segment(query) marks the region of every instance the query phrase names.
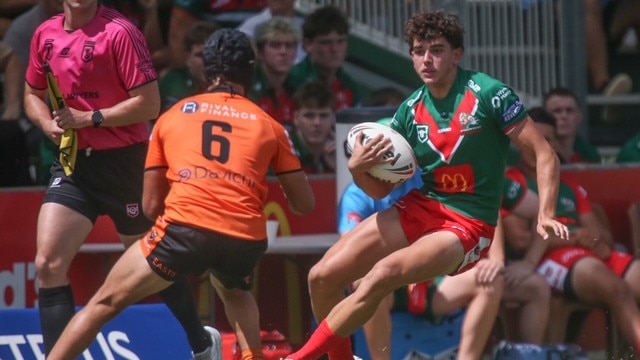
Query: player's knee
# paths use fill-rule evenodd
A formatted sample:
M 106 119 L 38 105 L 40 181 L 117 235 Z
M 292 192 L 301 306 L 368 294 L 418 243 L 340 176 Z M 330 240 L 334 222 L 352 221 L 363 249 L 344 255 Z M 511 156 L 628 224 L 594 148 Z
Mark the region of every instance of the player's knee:
M 502 298 L 505 290 L 505 281 L 503 275 L 499 275 L 494 278 L 492 282 L 485 286 L 481 286 L 481 291 L 483 291 L 488 297 L 498 299 Z
M 400 273 L 394 267 L 384 263 L 377 263 L 365 277 L 367 283 L 375 290 L 380 289 L 386 291 L 392 291 L 398 287 L 405 284 Z
M 630 288 L 623 280 L 607 283 L 602 293 L 607 295 L 604 298 L 612 300 L 612 305 L 616 305 L 633 298 Z
M 526 292 L 529 294 L 528 299 L 535 299 L 539 301 L 544 301 L 549 302 L 551 298 L 551 287 L 544 278 L 535 274 L 527 279 L 525 283 Z
M 332 272 L 330 268 L 325 266 L 324 267 L 322 263 L 318 263 L 311 268 L 308 275 L 308 279 L 309 287 L 312 292 L 322 292 L 327 290 L 331 287 L 335 287 L 335 276 Z
M 54 281 L 58 279 L 62 279 L 66 278 L 67 269 L 69 264 L 64 261 L 60 258 L 52 258 L 47 256 L 43 254 L 37 254 L 35 260 L 36 271 L 39 278 L 41 282 L 45 282 Z

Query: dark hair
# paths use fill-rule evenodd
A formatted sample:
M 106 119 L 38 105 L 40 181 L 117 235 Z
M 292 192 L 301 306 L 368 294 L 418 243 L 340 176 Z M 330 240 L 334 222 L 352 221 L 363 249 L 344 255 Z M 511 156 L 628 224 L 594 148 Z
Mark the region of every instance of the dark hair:
M 329 107 L 334 110 L 336 100 L 334 94 L 326 83 L 319 81 L 310 81 L 301 86 L 295 93 L 293 97 L 294 105 L 297 110 L 303 107 L 314 108 L 320 108 Z
M 407 97 L 407 95 L 397 88 L 392 86 L 385 87 L 379 88 L 371 92 L 365 100 L 363 105 L 368 106 L 399 106 Z
M 538 106 L 539 107 L 534 107 L 528 110 L 528 114 L 535 123 L 547 124 L 552 126 L 556 129 L 556 120 L 553 114 L 549 112 L 542 107 Z
M 326 6 L 317 9 L 305 17 L 302 28 L 303 32 L 303 38 L 308 39 L 313 39 L 318 36 L 328 34 L 334 31 L 341 35 L 348 34 L 349 32 L 349 23 L 347 18 L 340 9 L 332 6 Z
M 208 38 L 217 30 L 221 27 L 216 23 L 212 21 L 199 21 L 190 27 L 185 34 L 183 42 L 186 50 L 190 52 L 192 48 L 197 45 L 204 45 Z
M 464 30 L 457 15 L 453 14 L 447 14 L 442 10 L 437 10 L 439 11 L 416 14 L 409 19 L 405 27 L 405 40 L 408 44 L 411 52 L 413 49 L 413 44 L 414 40 L 423 41 L 432 41 L 439 37 L 444 37 L 451 45 L 453 49 L 464 48 Z
M 569 97 L 573 98 L 575 102 L 579 105 L 579 101 L 575 92 L 570 89 L 566 87 L 555 87 L 546 92 L 543 96 L 543 106 L 547 107 L 546 106 L 549 99 L 554 96 Z
M 205 68 L 205 76 L 208 82 L 212 82 L 218 79 L 234 82 L 244 86 L 245 90 L 249 89 L 253 81 L 253 77 L 255 60 L 255 55 L 250 41 L 246 34 L 238 30 L 234 29 L 223 28 L 216 31 L 210 36 L 205 45 L 203 53 L 203 60 Z

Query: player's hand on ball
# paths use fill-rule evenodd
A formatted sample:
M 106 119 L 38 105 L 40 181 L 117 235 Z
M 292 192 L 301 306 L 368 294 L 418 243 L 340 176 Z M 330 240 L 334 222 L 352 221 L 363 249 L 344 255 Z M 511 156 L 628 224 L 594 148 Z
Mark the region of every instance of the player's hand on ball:
M 351 172 L 363 173 L 366 172 L 373 167 L 379 164 L 391 161 L 391 159 L 384 159 L 384 154 L 392 149 L 393 145 L 390 139 L 381 134 L 374 137 L 364 145 L 363 143 L 364 133 L 360 132 L 357 136 L 351 156 L 348 162 L 348 166 Z

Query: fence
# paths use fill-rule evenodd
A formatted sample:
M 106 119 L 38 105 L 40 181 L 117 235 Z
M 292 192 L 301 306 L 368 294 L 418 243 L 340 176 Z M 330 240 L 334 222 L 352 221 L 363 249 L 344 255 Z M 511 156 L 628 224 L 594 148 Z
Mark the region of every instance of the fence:
M 585 89 L 585 93 L 578 92 L 579 97 L 586 96 L 583 23 L 583 16 L 570 16 L 570 21 L 564 21 L 563 14 L 583 14 L 582 1 L 522 0 L 298 0 L 297 9 L 303 13 L 307 13 L 320 6 L 333 5 L 343 10 L 349 16 L 353 35 L 366 39 L 385 49 L 408 57 L 408 48 L 403 39 L 403 28 L 407 19 L 415 13 L 440 8 L 456 13 L 460 16 L 466 31 L 466 37 L 464 66 L 486 72 L 502 80 L 524 95 L 535 101 L 548 89 L 559 84 L 568 85 L 575 89 Z

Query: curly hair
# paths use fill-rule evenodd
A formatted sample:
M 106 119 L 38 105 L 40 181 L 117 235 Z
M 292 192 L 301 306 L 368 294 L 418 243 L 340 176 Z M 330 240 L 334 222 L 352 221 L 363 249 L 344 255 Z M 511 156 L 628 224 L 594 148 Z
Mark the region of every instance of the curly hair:
M 453 14 L 446 14 L 442 9 L 437 11 L 418 14 L 411 17 L 408 21 L 405 27 L 405 40 L 408 44 L 411 52 L 413 49 L 414 40 L 421 41 L 432 41 L 439 37 L 444 37 L 451 45 L 455 49 L 459 48 L 464 49 L 464 29 L 461 24 L 457 15 Z

